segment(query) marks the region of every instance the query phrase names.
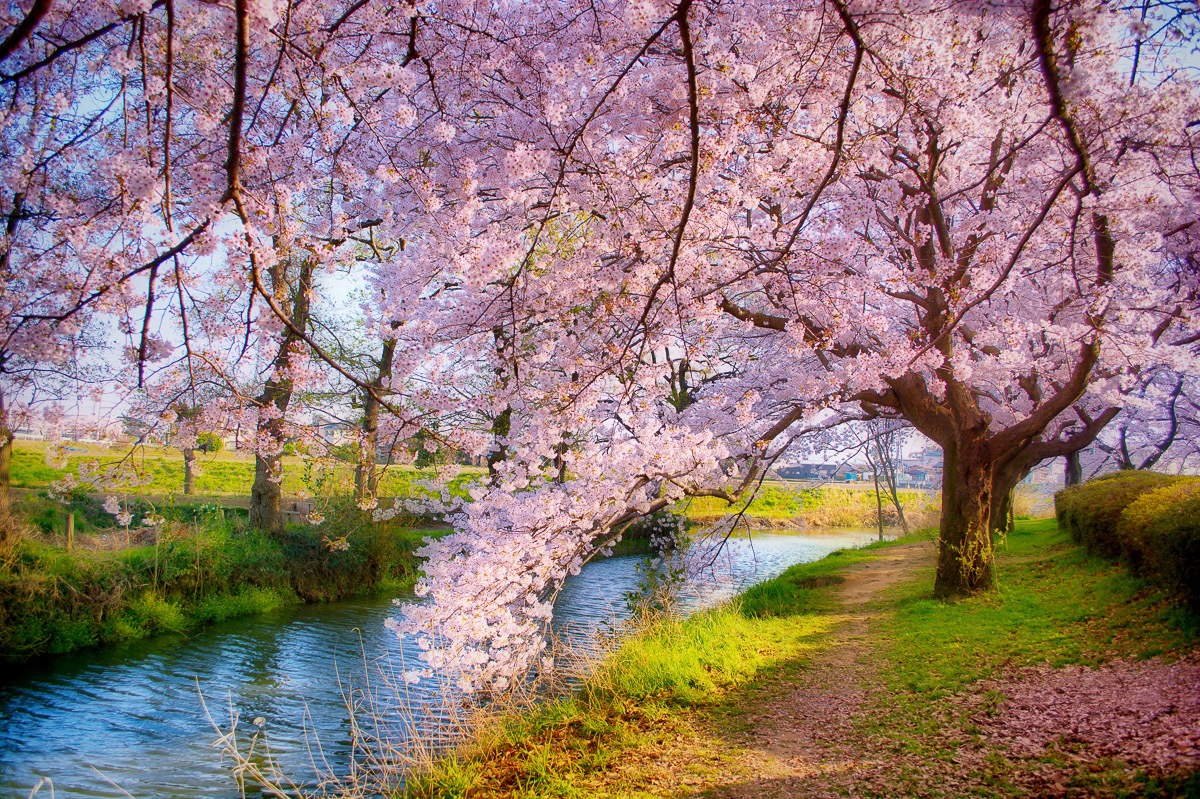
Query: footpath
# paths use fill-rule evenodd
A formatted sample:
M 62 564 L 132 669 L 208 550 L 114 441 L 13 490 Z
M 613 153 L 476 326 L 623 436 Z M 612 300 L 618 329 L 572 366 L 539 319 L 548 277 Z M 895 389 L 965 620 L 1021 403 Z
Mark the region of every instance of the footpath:
M 868 704 L 869 686 L 877 681 L 880 662 L 874 657 L 872 631 L 887 611 L 880 599 L 903 583 L 926 578 L 932 586 L 933 541 L 920 541 L 880 550 L 876 559 L 850 566 L 840 575 L 845 580 L 833 588 L 835 626 L 823 637 L 818 653 L 756 681 L 748 691 L 715 707 L 663 721 L 664 728 L 655 747 L 633 752 L 591 787 L 596 796 L 701 796 L 725 799 L 756 799 L 760 797 L 829 797 L 887 794 L 898 786 L 888 762 L 891 758 L 864 730 L 862 722 Z
M 1148 797 L 1200 797 L 1200 622 L 1120 566 L 1088 555 L 1050 520 L 1020 522 L 998 551 L 998 590 L 952 603 L 933 600 L 934 542 L 918 539 L 841 553 L 801 566 L 746 592 L 737 604 L 686 620 L 657 622 L 620 645 L 576 696 L 517 718 L 407 786 L 412 797 L 649 797 L 743 799 L 763 797 Z

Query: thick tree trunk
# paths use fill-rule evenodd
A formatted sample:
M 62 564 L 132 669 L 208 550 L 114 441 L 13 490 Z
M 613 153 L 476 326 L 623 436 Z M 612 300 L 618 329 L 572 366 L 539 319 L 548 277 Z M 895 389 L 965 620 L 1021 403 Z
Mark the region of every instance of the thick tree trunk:
M 1012 531 L 1015 522 L 1014 509 L 1016 486 L 1029 474 L 1031 467 L 1023 465 L 1022 461 L 1014 460 L 1001 467 L 994 468 L 993 475 L 991 522 L 994 542 Z
M 279 458 L 265 458 L 256 454 L 255 477 L 251 493 L 249 520 L 253 527 L 271 533 L 281 533 L 284 529 L 284 518 L 282 506 L 281 475 L 281 464 Z
M 1067 454 L 1065 458 L 1064 483 L 1067 486 L 1079 485 L 1082 481 L 1082 466 L 1078 451 Z
M 196 458 L 195 449 L 191 448 L 183 448 L 184 470 L 184 480 L 183 495 L 192 495 L 196 492 L 194 486 L 195 480 L 195 466 Z
M 284 443 L 284 426 L 282 416 L 260 421 L 255 458 L 255 476 L 251 492 L 249 519 L 251 525 L 266 532 L 281 533 L 284 529 L 284 517 L 282 503 L 282 455 Z M 283 413 L 290 401 L 291 395 L 291 385 L 269 380 L 259 400 L 275 406 Z
M 938 561 L 935 583 L 935 596 L 942 598 L 973 594 L 991 588 L 993 584 L 993 469 L 985 449 L 961 449 L 951 446 L 944 448 L 942 505 Z

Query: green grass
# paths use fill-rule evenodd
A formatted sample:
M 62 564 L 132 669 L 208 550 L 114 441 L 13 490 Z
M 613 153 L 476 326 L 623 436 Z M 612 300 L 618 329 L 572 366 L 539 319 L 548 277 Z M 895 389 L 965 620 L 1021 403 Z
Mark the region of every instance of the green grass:
M 936 697 L 964 689 L 967 685 L 1006 667 L 1036 665 L 1096 664 L 1117 656 L 1143 658 L 1177 650 L 1195 643 L 1179 609 L 1119 565 L 1090 556 L 1058 529 L 1054 520 L 1019 522 L 1000 550 L 997 591 L 967 600 L 947 603 L 931 599 L 927 581 L 909 583 L 888 601 L 896 611 L 885 627 L 885 652 L 890 664 L 885 674 L 893 688 Z
M 833 605 L 828 592 L 838 581 L 832 578 L 848 566 L 876 556 L 870 549 L 837 552 L 821 561 L 794 566 L 775 579 L 752 588 L 740 600 L 685 618 L 661 618 L 631 635 L 601 663 L 582 688 L 572 695 L 511 716 L 480 734 L 472 750 L 445 759 L 408 782 L 406 795 L 416 797 L 504 796 L 559 797 L 591 795 L 577 786 L 619 760 L 624 753 L 655 746 L 656 725 L 667 723 L 680 708 L 715 707 L 731 692 L 790 662 L 805 658 L 827 645 L 839 617 L 828 612 Z
M 133 493 L 156 495 L 182 494 L 185 468 L 180 450 L 160 447 L 139 447 L 132 453 L 92 445 L 68 444 L 67 469 L 52 469 L 45 461 L 46 445 L 42 442 L 18 441 L 14 448 L 11 470 L 12 486 L 20 488 L 45 488 L 68 473 L 78 475 L 80 466 L 94 461 L 104 466 L 127 460 L 139 475 L 149 479 L 149 483 L 137 487 Z M 247 453 L 223 451 L 211 454 L 199 453 L 197 458 L 203 472 L 195 479 L 195 494 L 201 496 L 248 496 L 254 479 L 254 458 Z M 311 495 L 348 495 L 352 490 L 354 468 L 352 464 L 334 461 L 308 462 L 290 456 L 284 458 L 283 492 L 293 496 L 303 491 Z M 382 472 L 378 495 L 385 497 L 413 497 L 428 493 L 416 482 L 433 478 L 434 470 L 418 470 L 408 466 L 394 465 Z M 470 483 L 478 477 L 479 469 L 464 468 L 461 474 L 450 482 L 450 493 L 465 497 Z
M 898 587 L 883 603 L 888 610 L 876 642 L 883 688 L 877 706 L 861 723 L 866 731 L 917 762 L 941 762 L 951 769 L 964 748 L 980 746 L 975 714 L 987 713 L 1004 698 L 993 691 L 979 689 L 980 682 L 1033 666 L 1098 665 L 1117 657 L 1140 659 L 1161 655 L 1169 657 L 1190 651 L 1197 643 L 1195 618 L 1117 564 L 1089 555 L 1051 520 L 1019 522 L 998 553 L 999 586 L 994 592 L 950 603 L 931 599 L 929 578 Z M 996 796 L 1022 796 L 1027 789 L 1018 778 L 1023 769 L 1052 766 L 1070 773 L 1080 795 L 1196 795 L 1171 792 L 1182 783 L 1173 777 L 1158 781 L 1167 793 L 1157 793 L 1151 778 L 1109 761 L 1091 765 L 1054 755 L 1035 763 L 1013 763 L 998 753 L 979 763 L 970 778 Z M 929 774 L 913 773 L 910 782 L 896 787 L 897 792 L 916 791 Z
M 218 513 L 188 521 L 169 521 L 153 544 L 112 551 L 88 551 L 86 534 L 79 534 L 75 551 L 66 552 L 59 536 L 21 535 L 0 553 L 0 660 L 16 660 L 140 638 L 163 632 L 178 632 L 241 615 L 261 612 L 306 601 L 324 601 L 385 590 L 398 593 L 411 588 L 420 568 L 414 553 L 430 530 L 406 528 L 394 523 L 376 525 L 363 515 L 344 508 L 320 528 L 289 528 L 282 536 L 271 536 L 249 528 L 239 516 Z M 332 539 L 345 541 L 345 548 L 327 546 Z
M 786 521 L 803 520 L 807 525 L 817 527 L 852 527 L 874 525 L 878 512 L 874 490 L 863 487 L 822 486 L 798 488 L 764 485 L 748 503 L 744 500 L 731 506 L 721 499 L 713 497 L 696 497 L 681 503 L 679 510 L 690 518 L 705 519 L 744 511 L 752 520 Z M 898 493 L 907 515 L 918 517 L 927 514 L 930 498 L 925 492 L 904 490 Z M 884 503 L 885 514 L 891 513 L 891 506 L 885 496 Z
M 1193 650 L 1197 642 L 1195 618 L 1116 565 L 1090 556 L 1051 521 L 1020 521 L 1000 548 L 997 591 L 951 603 L 932 599 L 933 565 L 886 593 L 870 610 L 877 620 L 869 626 L 872 673 L 868 703 L 855 724 L 876 750 L 895 760 L 886 788 L 860 786 L 865 795 L 964 796 L 1012 796 L 1029 795 L 1020 773 L 1051 767 L 1067 772 L 1077 796 L 1199 796 L 1200 775 L 1151 776 L 1105 761 L 1088 765 L 1060 755 L 1016 764 L 981 738 L 973 715 L 995 707 L 1003 697 L 979 686 L 1009 669 L 1035 665 L 1098 664 L 1116 657 L 1172 656 Z M 406 795 L 417 797 L 548 797 L 660 795 L 664 784 L 685 796 L 684 778 L 700 778 L 695 796 L 711 786 L 741 782 L 772 784 L 769 776 L 757 772 L 759 761 L 739 762 L 738 745 L 724 736 L 754 728 L 756 714 L 832 642 L 841 611 L 831 589 L 841 583 L 847 570 L 874 557 L 888 542 L 860 550 L 838 552 L 818 562 L 792 567 L 776 578 L 748 589 L 736 602 L 683 620 L 662 619 L 630 636 L 575 695 L 509 716 L 484 730 L 475 742 L 409 782 Z M 640 779 L 657 774 L 656 790 L 643 794 Z M 674 759 L 650 768 L 629 763 L 659 757 Z M 929 774 L 954 774 L 955 781 L 930 782 Z M 811 783 L 837 792 L 839 776 L 830 774 L 831 784 Z M 982 748 L 986 755 L 962 760 L 962 754 Z

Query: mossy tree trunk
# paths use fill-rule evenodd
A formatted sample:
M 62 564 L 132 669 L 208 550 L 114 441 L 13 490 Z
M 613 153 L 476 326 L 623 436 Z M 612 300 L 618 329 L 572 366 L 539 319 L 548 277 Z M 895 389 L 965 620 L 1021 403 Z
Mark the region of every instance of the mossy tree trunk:
M 972 594 L 992 587 L 994 578 L 993 571 L 994 542 L 992 523 L 993 471 L 985 442 L 974 442 L 973 446 L 963 447 L 955 442 L 944 448 L 942 499 L 938 558 L 934 592 L 937 598 Z

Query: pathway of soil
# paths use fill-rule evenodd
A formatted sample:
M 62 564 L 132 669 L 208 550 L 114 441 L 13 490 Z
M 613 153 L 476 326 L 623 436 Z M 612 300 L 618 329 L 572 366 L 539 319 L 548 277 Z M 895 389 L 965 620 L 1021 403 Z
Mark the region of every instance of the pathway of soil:
M 858 788 L 894 777 L 895 769 L 881 762 L 889 759 L 856 728 L 874 673 L 869 631 L 878 618 L 879 601 L 887 590 L 911 579 L 932 579 L 935 546 L 930 540 L 881 550 L 878 558 L 847 569 L 844 583 L 834 588 L 840 606 L 831 638 L 809 660 L 758 680 L 752 692 L 735 701 L 736 719 L 715 719 L 703 711 L 660 719 L 642 731 L 650 736 L 640 751 L 627 754 L 590 788 L 592 795 L 610 797 L 711 797 L 746 799 L 765 797 L 826 797 L 858 795 Z
M 876 603 L 886 591 L 926 570 L 932 571 L 935 544 L 929 540 L 882 550 L 879 558 L 850 568 L 836 594 L 845 619 L 834 632 L 832 644 L 800 672 L 781 679 L 769 687 L 747 719 L 749 729 L 740 740 L 746 757 L 756 762 L 764 779 L 723 786 L 706 795 L 731 799 L 755 797 L 810 797 L 843 796 L 848 785 L 878 776 L 882 763 L 870 754 L 871 746 L 855 728 L 855 721 L 866 698 L 865 686 L 870 685 L 875 667 L 868 645 L 868 629 L 877 619 Z
M 1200 656 L 1192 654 L 1174 662 L 1115 660 L 1098 669 L 1038 667 L 1012 670 L 989 680 L 978 690 L 948 697 L 927 730 L 870 730 L 870 720 L 900 698 L 881 688 L 880 661 L 871 648 L 889 590 L 912 579 L 933 582 L 934 542 L 906 544 L 880 551 L 878 558 L 849 568 L 836 592 L 840 622 L 831 632 L 831 640 L 810 658 L 759 680 L 752 690 L 734 701 L 731 717 L 701 711 L 651 724 L 653 744 L 615 764 L 594 795 L 629 797 L 710 797 L 722 799 L 871 797 L 960 797 L 995 794 L 996 787 L 1011 795 L 1073 798 L 1140 796 L 1137 773 L 1186 774 L 1200 766 Z M 940 750 L 953 756 L 916 756 L 898 741 L 906 735 L 933 735 Z M 1105 786 L 1077 778 L 1115 762 L 1125 764 L 1113 783 Z M 1007 696 L 1002 712 L 983 710 L 989 694 Z M 1057 763 L 1042 757 L 1049 751 L 1057 752 Z

